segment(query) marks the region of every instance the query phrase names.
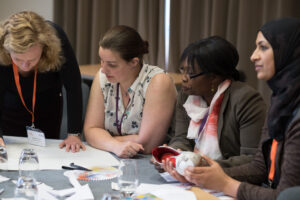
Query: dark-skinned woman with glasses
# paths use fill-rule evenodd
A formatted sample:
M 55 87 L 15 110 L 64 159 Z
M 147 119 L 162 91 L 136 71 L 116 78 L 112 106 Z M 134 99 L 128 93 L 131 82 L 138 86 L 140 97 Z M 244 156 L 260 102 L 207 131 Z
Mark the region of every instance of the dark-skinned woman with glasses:
M 184 51 L 181 57 L 181 64 L 180 71 L 182 74 L 182 90 L 178 97 L 177 101 L 175 122 L 173 127 L 174 131 L 168 146 L 182 150 L 193 151 L 205 155 L 217 161 L 224 167 L 234 166 L 250 162 L 257 149 L 260 138 L 266 110 L 265 104 L 258 92 L 245 83 L 240 81 L 241 74 L 236 68 L 239 58 L 238 52 L 234 46 L 223 38 L 217 36 L 213 36 L 195 42 L 189 45 Z M 187 182 L 182 176 L 165 162 L 163 163 L 164 170 L 169 172 L 173 177 L 182 182 Z

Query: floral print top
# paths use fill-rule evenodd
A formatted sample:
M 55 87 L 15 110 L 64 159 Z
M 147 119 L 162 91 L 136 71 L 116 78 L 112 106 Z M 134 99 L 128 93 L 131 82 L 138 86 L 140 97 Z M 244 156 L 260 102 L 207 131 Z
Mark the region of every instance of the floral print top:
M 132 85 L 128 88 L 128 92 L 130 99 L 129 103 L 126 109 L 124 107 L 121 93 L 119 88 L 118 108 L 116 108 L 117 104 L 117 91 L 118 83 L 110 83 L 107 79 L 105 74 L 100 71 L 99 75 L 101 88 L 104 97 L 105 115 L 105 129 L 110 132 L 111 135 L 116 136 L 134 134 L 138 134 L 139 132 L 143 114 L 143 108 L 145 103 L 145 99 L 147 88 L 153 76 L 160 73 L 166 73 L 161 68 L 154 66 L 144 64 L 138 76 Z M 118 131 L 117 125 L 121 126 L 121 135 Z M 117 112 L 118 118 L 116 117 L 116 110 Z M 117 123 L 117 118 L 119 119 Z

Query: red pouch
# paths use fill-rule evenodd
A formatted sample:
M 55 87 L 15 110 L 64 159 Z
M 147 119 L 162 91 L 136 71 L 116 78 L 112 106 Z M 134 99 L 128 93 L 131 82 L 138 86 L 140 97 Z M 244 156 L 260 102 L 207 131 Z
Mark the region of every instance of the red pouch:
M 175 149 L 171 147 L 165 146 L 157 146 L 159 147 L 155 147 L 152 151 L 152 155 L 156 163 L 162 164 L 162 161 L 167 159 L 168 158 L 172 163 L 174 168 L 175 166 L 176 168 L 176 156 L 177 156 L 181 153 Z

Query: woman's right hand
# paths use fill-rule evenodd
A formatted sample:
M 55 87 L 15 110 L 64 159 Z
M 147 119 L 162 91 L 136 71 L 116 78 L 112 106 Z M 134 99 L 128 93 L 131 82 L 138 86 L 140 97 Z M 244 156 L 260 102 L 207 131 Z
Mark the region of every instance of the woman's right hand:
M 188 182 L 185 178 L 185 177 L 179 174 L 173 166 L 172 162 L 171 162 L 168 157 L 167 159 L 162 161 L 163 164 L 162 165 L 165 171 L 169 173 L 172 177 L 181 182 L 184 183 Z
M 150 163 L 154 165 L 155 169 L 160 173 L 161 173 L 165 172 L 164 167 L 163 169 L 162 165 L 155 161 L 156 160 L 152 157 L 150 160 Z
M 123 141 L 125 142 L 120 142 L 120 144 L 116 149 L 114 153 L 119 157 L 122 158 L 129 158 L 133 157 L 139 153 L 140 151 L 144 151 L 144 149 L 142 145 L 131 141 Z

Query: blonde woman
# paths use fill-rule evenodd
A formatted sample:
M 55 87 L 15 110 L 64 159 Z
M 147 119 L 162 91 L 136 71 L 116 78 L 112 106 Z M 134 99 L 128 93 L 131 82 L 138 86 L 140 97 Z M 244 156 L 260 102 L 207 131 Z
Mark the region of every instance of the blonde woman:
M 28 129 L 41 130 L 44 134 L 46 138 L 59 138 L 60 129 L 62 114 L 62 94 L 61 96 L 62 85 L 65 86 L 67 93 L 68 117 L 68 137 L 60 144 L 60 148 L 66 147 L 66 151 L 76 152 L 85 148 L 77 134 L 81 132 L 82 110 L 81 79 L 78 64 L 70 44 L 63 30 L 51 22 L 45 20 L 36 13 L 28 11 L 23 11 L 15 14 L 11 16 L 0 25 L 0 136 L 4 135 L 17 136 L 26 136 Z M 0 143 L 4 146 L 4 141 L 0 137 Z

